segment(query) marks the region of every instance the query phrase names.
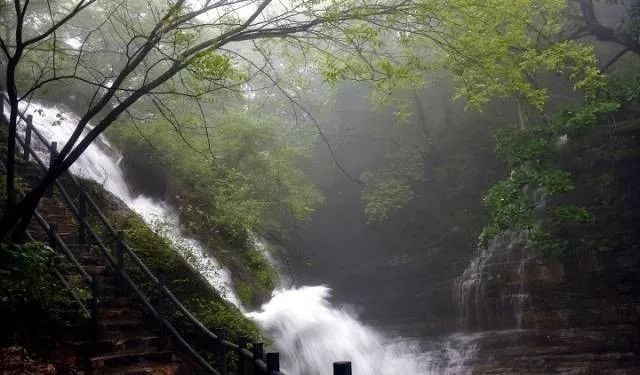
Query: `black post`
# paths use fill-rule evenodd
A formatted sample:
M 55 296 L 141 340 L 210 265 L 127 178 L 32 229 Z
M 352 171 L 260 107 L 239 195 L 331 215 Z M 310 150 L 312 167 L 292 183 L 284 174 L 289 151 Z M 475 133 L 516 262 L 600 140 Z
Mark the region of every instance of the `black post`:
M 83 192 L 81 192 L 79 196 L 79 218 L 78 239 L 80 244 L 87 244 L 87 233 L 85 224 L 87 219 L 87 202 Z
M 28 161 L 30 156 L 29 152 L 32 135 L 33 120 L 33 116 L 31 115 L 27 115 L 26 123 L 26 127 L 24 143 L 23 158 Z
M 56 236 L 57 230 L 57 224 L 55 223 L 51 223 L 50 225 L 49 223 L 48 238 L 48 245 L 54 250 L 56 250 L 57 246 Z
M 55 159 L 56 159 L 58 155 L 57 148 L 57 142 L 52 142 L 51 145 L 50 149 L 49 170 L 53 169 L 55 165 Z M 53 194 L 53 184 L 51 184 L 47 191 L 47 198 L 51 198 Z
M 228 375 L 227 356 L 227 349 L 223 343 L 224 337 L 224 331 L 220 329 L 215 329 L 214 332 L 218 338 L 218 342 L 216 344 L 216 351 L 218 354 L 218 360 L 219 364 L 218 369 L 221 375 Z
M 352 375 L 352 373 L 351 362 L 345 362 L 334 362 L 333 365 L 333 375 Z
M 263 374 L 263 372 L 261 368 L 257 365 L 257 360 L 263 360 L 264 356 L 264 347 L 263 343 L 253 343 L 252 348 L 253 358 L 253 362 L 254 374 Z
M 277 352 L 271 352 L 266 354 L 266 358 L 267 372 L 270 375 L 274 374 L 275 373 L 279 373 L 280 369 L 279 360 L 279 353 Z
M 166 311 L 167 309 L 164 291 L 166 284 L 166 277 L 162 274 L 158 276 L 159 282 L 159 291 L 157 309 L 161 322 L 161 328 L 160 335 L 162 339 L 162 343 L 167 347 L 170 346 L 168 341 L 169 339 L 164 322 L 167 317 Z
M 91 323 L 90 332 L 91 336 L 92 348 L 93 353 L 97 353 L 98 331 L 98 325 L 99 303 L 98 292 L 99 294 L 99 283 L 97 274 L 93 274 L 91 282 L 91 289 L 92 297 L 90 302 L 91 318 Z
M 248 341 L 248 337 L 244 336 L 240 336 L 238 339 L 238 375 L 248 375 L 249 367 L 247 364 L 246 359 L 242 353 L 243 350 L 247 350 Z
M 124 236 L 124 232 L 120 229 L 117 234 L 116 255 L 116 278 L 120 286 L 124 285 L 122 275 L 124 268 L 124 246 L 123 242 Z M 161 290 L 161 300 L 163 300 L 163 294 Z

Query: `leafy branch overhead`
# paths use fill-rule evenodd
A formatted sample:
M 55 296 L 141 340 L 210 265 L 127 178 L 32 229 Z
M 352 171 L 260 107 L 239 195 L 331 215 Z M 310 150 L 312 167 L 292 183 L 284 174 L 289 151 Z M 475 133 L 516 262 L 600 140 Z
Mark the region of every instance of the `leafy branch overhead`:
M 297 65 L 291 71 L 320 73 L 329 83 L 344 79 L 373 81 L 375 101 L 389 101 L 394 90 L 422 84 L 425 71 L 447 68 L 458 82 L 458 95 L 467 99 L 471 106 L 480 106 L 495 97 L 519 97 L 539 110 L 549 94 L 535 83 L 535 75 L 544 70 L 566 74 L 579 87 L 591 87 L 599 78 L 590 49 L 573 42 L 558 43 L 555 37 L 563 22 L 564 2 L 559 0 L 476 1 L 462 0 L 365 0 L 327 1 L 293 0 L 275 2 L 271 0 L 132 1 L 80 0 L 60 2 L 48 0 L 36 2 L 14 0 L 1 3 L 4 28 L 0 28 L 0 53 L 6 72 L 6 89 L 11 109 L 9 118 L 7 186 L 8 207 L 0 223 L 0 236 L 4 236 L 15 227 L 24 228 L 45 189 L 81 155 L 95 139 L 120 117 L 139 119 L 155 114 L 170 120 L 172 116 L 165 101 L 177 96 L 206 101 L 217 95 L 240 101 L 247 100 L 240 93 L 277 86 L 287 98 L 296 101 L 278 73 L 283 65 Z M 19 103 L 64 91 L 70 84 L 74 87 L 74 107 L 78 109 L 80 119 L 68 142 L 62 146 L 53 168 L 24 198 L 18 199 L 14 188 L 15 142 Z

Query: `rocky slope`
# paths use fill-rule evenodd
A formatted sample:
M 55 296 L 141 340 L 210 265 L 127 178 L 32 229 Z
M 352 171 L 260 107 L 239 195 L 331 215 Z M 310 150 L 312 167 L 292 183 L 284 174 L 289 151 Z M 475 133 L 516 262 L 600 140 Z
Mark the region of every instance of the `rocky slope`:
M 506 233 L 499 237 L 471 263 L 459 285 L 459 295 L 467 330 L 480 332 L 473 341 L 477 351 L 473 361 L 467 364 L 474 374 L 634 374 L 640 371 L 640 246 L 640 120 L 621 122 L 615 126 L 604 126 L 583 139 L 569 143 L 568 147 L 560 152 L 560 163 L 573 172 L 578 191 L 561 200 L 588 206 L 596 215 L 596 222 L 589 227 L 564 227 L 564 236 L 569 242 L 569 252 L 562 258 L 544 257 L 537 250 L 528 248 L 517 233 Z

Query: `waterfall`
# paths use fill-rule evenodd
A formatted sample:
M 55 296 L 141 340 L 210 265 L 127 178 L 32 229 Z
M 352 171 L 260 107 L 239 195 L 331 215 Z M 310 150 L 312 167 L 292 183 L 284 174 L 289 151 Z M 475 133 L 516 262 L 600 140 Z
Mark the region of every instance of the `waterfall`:
M 162 222 L 169 239 L 180 249 L 188 249 L 189 254 L 183 254 L 227 300 L 237 306 L 274 338 L 274 347 L 282 353 L 282 367 L 284 372 L 293 375 L 330 375 L 332 361 L 352 361 L 356 375 L 383 375 L 392 374 L 415 375 L 449 375 L 466 373 L 465 364 L 473 353 L 473 348 L 468 345 L 466 336 L 455 336 L 427 344 L 398 337 L 390 338 L 359 321 L 356 316 L 344 308 L 332 305 L 329 300 L 331 290 L 325 286 L 307 286 L 278 289 L 273 295 L 272 299 L 256 312 L 245 312 L 232 287 L 229 271 L 221 267 L 218 263 L 196 240 L 182 236 L 176 210 L 164 202 L 141 195 L 134 196 L 129 189 L 118 164 L 121 157 L 104 136 L 95 141 L 70 169 L 73 174 L 96 181 L 117 197 L 152 226 Z M 28 108 L 21 109 L 33 115 L 34 125 L 48 140 L 64 144 L 72 133 L 78 120 L 77 116 L 58 107 L 48 107 L 32 102 Z M 257 249 L 269 255 L 263 240 L 256 236 L 253 241 Z M 48 160 L 48 151 L 42 147 L 40 153 L 44 160 Z M 24 132 L 24 124 L 20 124 L 20 131 Z
M 416 375 L 452 375 L 465 374 L 469 372 L 467 364 L 476 352 L 471 337 L 464 335 L 454 335 L 440 341 L 425 343 L 398 337 L 391 338 L 362 323 L 346 309 L 334 306 L 329 302 L 330 290 L 327 286 L 305 286 L 297 288 L 282 289 L 275 292 L 271 300 L 263 306 L 260 311 L 249 313 L 248 316 L 258 322 L 263 329 L 274 338 L 274 348 L 280 352 L 286 373 L 305 375 L 331 375 L 331 362 L 346 360 L 351 361 L 354 374 L 365 375 L 382 375 L 393 374 Z
M 457 303 L 460 310 L 461 323 L 468 330 L 499 329 L 520 328 L 522 312 L 529 297 L 526 288 L 526 280 L 525 265 L 532 259 L 531 250 L 527 245 L 525 233 L 521 231 L 507 231 L 498 235 L 490 241 L 486 249 L 479 249 L 478 254 L 464 271 L 457 283 Z
M 165 203 L 143 195 L 133 195 L 128 187 L 119 164 L 121 157 L 105 137 L 101 136 L 93 143 L 87 149 L 71 167 L 70 171 L 77 176 L 90 179 L 100 184 L 108 191 L 123 201 L 130 209 L 138 214 L 150 227 L 162 226 L 163 232 L 176 248 L 182 250 L 182 254 L 229 302 L 242 309 L 240 301 L 233 290 L 229 271 L 221 267 L 215 259 L 207 253 L 197 240 L 181 236 L 178 216 L 174 208 Z M 79 120 L 77 116 L 58 107 L 47 107 L 34 102 L 24 106 L 20 110 L 33 115 L 33 126 L 50 142 L 55 142 L 62 145 L 70 138 Z M 38 150 L 39 156 L 48 162 L 49 154 L 45 148 L 35 145 L 34 149 Z M 23 121 L 19 125 L 19 131 L 24 132 L 25 125 Z
M 480 248 L 477 255 L 470 263 L 457 282 L 457 302 L 460 309 L 462 324 L 467 330 L 502 329 L 522 329 L 522 317 L 530 297 L 527 288 L 527 265 L 537 257 L 535 250 L 531 248 L 527 240 L 527 230 L 510 229 L 500 233 L 490 240 L 486 248 Z M 530 198 L 534 205 L 534 213 L 540 221 L 547 202 L 543 189 L 526 188 L 525 192 Z

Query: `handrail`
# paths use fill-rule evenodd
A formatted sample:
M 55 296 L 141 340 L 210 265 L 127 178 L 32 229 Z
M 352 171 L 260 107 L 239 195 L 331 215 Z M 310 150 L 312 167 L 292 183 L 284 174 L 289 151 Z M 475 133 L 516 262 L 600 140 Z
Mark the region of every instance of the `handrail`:
M 54 273 L 63 285 L 70 293 L 74 299 L 85 316 L 86 317 L 90 317 L 91 315 L 81 298 L 77 294 L 73 289 L 66 278 L 64 276 L 57 268 L 54 264 L 53 269 Z M 27 235 L 28 239 L 32 242 L 36 241 L 34 237 L 27 231 Z
M 121 276 L 133 290 L 136 295 L 152 314 L 155 317 L 163 324 L 199 363 L 202 367 L 215 374 L 219 374 L 216 370 L 211 367 L 184 339 L 177 331 L 170 322 L 160 316 L 158 312 L 149 301 L 147 296 L 139 289 L 124 270 L 118 270 Z M 57 179 L 54 183 L 62 195 L 65 202 L 81 225 L 88 231 L 93 240 L 98 246 L 102 254 L 115 269 L 118 269 L 116 260 L 109 254 L 109 250 L 92 228 L 80 214 L 79 211 L 64 188 Z M 129 249 L 133 258 L 137 260 L 142 267 L 155 284 L 159 286 L 159 281 L 136 255 Z M 29 152 L 40 167 L 45 168 L 45 164 L 37 154 L 31 148 L 27 148 Z M 92 205 L 102 219 L 106 221 L 106 219 L 95 203 L 91 200 Z M 17 139 L 24 149 L 26 145 L 18 136 Z M 50 147 L 45 140 L 40 139 L 45 145 Z M 112 226 L 109 224 L 108 229 L 114 231 Z M 40 216 L 36 215 L 36 219 L 43 220 Z M 81 189 L 82 193 L 87 194 Z M 57 239 L 61 240 L 58 235 Z
M 214 374 L 219 375 L 217 371 L 189 345 L 170 322 L 163 318 L 160 314 L 150 302 L 148 298 L 138 287 L 135 283 L 123 269 L 119 269 L 117 262 L 110 253 L 108 247 L 104 244 L 102 240 L 81 215 L 71 198 L 57 179 L 54 183 L 62 195 L 63 199 L 78 221 L 80 225 L 84 226 L 103 255 L 114 269 L 118 270 L 119 275 L 134 292 L 134 293 L 160 323 L 166 327 L 174 336 L 196 360 L 202 367 Z M 134 252 L 133 254 L 140 263 L 151 278 L 153 282 L 159 286 L 159 281 L 144 264 Z M 32 149 L 27 148 L 41 167 L 44 168 L 44 163 Z M 42 219 L 39 215 L 35 214 L 37 219 Z M 106 220 L 101 212 L 99 212 L 100 216 Z M 55 237 L 61 242 L 60 236 Z M 114 228 L 109 225 L 110 230 Z
M 232 349 L 240 356 L 250 360 L 259 371 L 269 371 L 269 375 L 285 375 L 278 370 L 270 370 L 263 358 L 257 358 L 254 354 L 238 345 L 222 339 L 212 332 L 189 311 L 171 291 L 153 273 L 139 257 L 118 234 L 92 198 L 85 190 L 82 185 L 68 170 L 64 174 L 79 190 L 80 194 L 86 201 L 107 230 L 116 240 L 116 245 L 121 247 L 124 251 L 153 283 L 158 288 L 162 295 L 166 296 L 200 332 L 210 339 L 226 348 Z M 182 336 L 170 322 L 160 314 L 124 269 L 119 267 L 117 262 L 110 253 L 108 248 L 82 216 L 70 197 L 58 179 L 54 183 L 66 203 L 79 223 L 89 234 L 109 263 L 117 270 L 119 275 L 133 291 L 143 304 L 155 318 L 159 320 L 198 363 L 203 368 L 216 375 L 220 375 Z M 15 137 L 22 148 L 32 155 L 38 166 L 46 172 L 48 167 L 37 154 L 17 133 Z M 36 128 L 31 125 L 30 130 L 46 148 L 52 151 L 52 146 Z M 3 112 L 5 97 L 4 92 L 0 97 L 0 112 Z M 28 120 L 22 113 L 18 112 L 20 119 L 29 125 Z M 88 276 L 77 260 L 75 261 L 82 271 L 83 277 Z M 56 235 L 56 241 L 63 242 L 60 237 Z M 67 246 L 63 244 L 62 248 L 67 251 L 69 250 Z
M 93 278 L 86 272 L 82 266 L 57 233 L 51 233 L 51 227 L 39 213 L 36 208 L 34 215 L 40 225 L 49 235 L 53 235 L 51 239 L 56 240 L 56 245 L 60 247 L 63 253 L 67 258 L 77 269 L 84 280 L 90 285 L 93 283 Z M 56 276 L 67 290 L 68 290 L 86 317 L 91 317 L 92 315 L 88 310 L 86 306 L 82 300 L 73 289 L 66 278 L 60 273 L 55 263 L 52 268 Z M 34 243 L 35 239 L 28 230 L 26 234 L 30 241 Z M 0 162 L 0 164 L 5 168 L 4 163 Z M 0 120 L 4 119 L 3 114 Z
M 58 233 L 50 233 L 51 225 L 47 223 L 45 219 L 37 211 L 34 212 L 34 216 L 42 228 L 49 233 L 52 237 L 52 239 L 56 241 L 56 245 L 60 247 L 63 253 L 68 259 L 78 270 L 81 275 L 86 282 L 90 284 L 93 280 L 93 277 L 91 277 L 73 254 L 59 235 Z

